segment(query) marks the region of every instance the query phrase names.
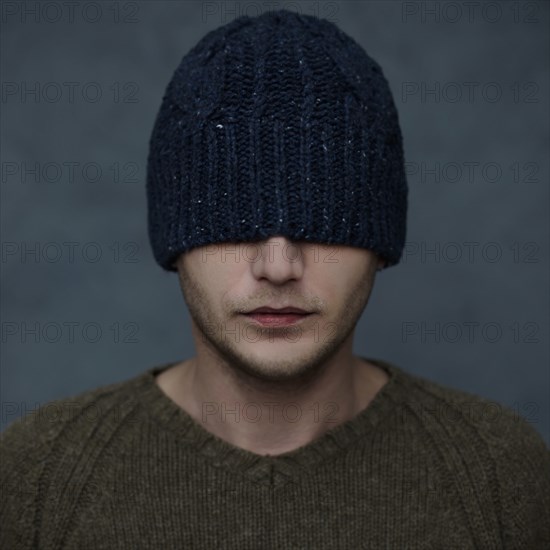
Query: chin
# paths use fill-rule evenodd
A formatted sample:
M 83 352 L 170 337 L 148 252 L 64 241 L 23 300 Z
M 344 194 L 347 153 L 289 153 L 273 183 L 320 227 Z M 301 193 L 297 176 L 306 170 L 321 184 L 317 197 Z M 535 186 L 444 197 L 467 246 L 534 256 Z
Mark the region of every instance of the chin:
M 272 350 L 261 344 L 252 350 L 240 348 L 237 354 L 239 360 L 233 365 L 237 369 L 256 379 L 271 382 L 295 382 L 315 374 L 319 369 L 322 363 L 315 349 L 297 349 L 296 344 L 287 343 L 286 346 L 279 344 L 276 350 L 273 344 L 268 344 Z

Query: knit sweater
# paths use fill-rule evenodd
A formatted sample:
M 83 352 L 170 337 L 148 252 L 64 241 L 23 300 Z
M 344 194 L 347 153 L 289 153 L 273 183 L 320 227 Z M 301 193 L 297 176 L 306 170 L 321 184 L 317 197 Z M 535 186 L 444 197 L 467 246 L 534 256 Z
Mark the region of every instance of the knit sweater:
M 153 367 L 127 380 L 80 393 L 73 397 L 52 401 L 10 424 L 1 435 L 0 549 L 9 550 L 33 548 L 46 549 L 286 549 L 528 549 L 550 549 L 550 452 L 539 433 L 514 411 L 486 399 L 432 382 L 380 359 L 364 358 L 384 368 L 390 378 L 366 408 L 354 417 L 329 429 L 310 443 L 280 455 L 260 455 L 230 444 L 214 435 L 167 396 L 156 383 L 155 376 L 175 363 Z

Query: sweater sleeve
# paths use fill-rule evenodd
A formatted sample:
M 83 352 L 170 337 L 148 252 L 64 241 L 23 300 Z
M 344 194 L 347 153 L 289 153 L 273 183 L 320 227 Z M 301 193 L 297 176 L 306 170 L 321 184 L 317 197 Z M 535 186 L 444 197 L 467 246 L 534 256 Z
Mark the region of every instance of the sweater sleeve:
M 40 435 L 32 414 L 15 420 L 0 435 L 0 548 L 15 550 L 32 548 L 34 543 L 38 484 L 47 453 L 46 445 Z
M 505 410 L 498 431 L 499 444 L 495 447 L 496 472 L 499 483 L 498 496 L 502 531 L 503 549 L 535 549 L 550 548 L 550 451 L 542 437 L 532 425 L 520 416 Z

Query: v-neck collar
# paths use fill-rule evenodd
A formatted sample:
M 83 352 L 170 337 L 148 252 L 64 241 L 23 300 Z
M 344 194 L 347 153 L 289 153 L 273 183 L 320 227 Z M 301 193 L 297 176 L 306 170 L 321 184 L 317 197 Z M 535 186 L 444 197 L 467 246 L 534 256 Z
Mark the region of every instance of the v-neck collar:
M 296 449 L 277 455 L 261 455 L 234 445 L 209 432 L 188 413 L 172 400 L 157 384 L 155 378 L 158 374 L 175 365 L 177 361 L 149 368 L 136 378 L 134 388 L 140 405 L 156 423 L 175 435 L 179 440 L 191 445 L 195 451 L 207 458 L 213 466 L 224 468 L 243 476 L 253 483 L 274 487 L 278 487 L 291 483 L 297 483 L 304 473 L 309 472 L 318 465 L 345 451 L 361 438 L 373 433 L 384 417 L 396 407 L 402 397 L 401 378 L 406 374 L 400 368 L 383 360 L 361 357 L 383 368 L 390 378 L 365 408 L 352 418 L 330 429 L 314 440 Z

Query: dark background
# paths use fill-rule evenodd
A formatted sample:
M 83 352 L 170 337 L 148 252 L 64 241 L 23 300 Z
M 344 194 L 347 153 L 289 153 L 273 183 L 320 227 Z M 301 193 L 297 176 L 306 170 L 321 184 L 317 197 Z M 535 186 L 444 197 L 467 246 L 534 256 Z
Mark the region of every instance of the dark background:
M 235 16 L 285 8 L 329 18 L 358 41 L 383 68 L 391 86 L 400 115 L 410 187 L 407 245 L 402 263 L 379 274 L 371 299 L 356 330 L 355 353 L 385 359 L 414 373 L 516 409 L 550 442 L 548 207 L 549 3 L 544 1 L 460 2 L 407 2 L 386 0 L 337 2 L 86 2 L 70 8 L 63 2 L 3 2 L 2 7 L 2 104 L 1 130 L 2 178 L 2 327 L 1 372 L 2 428 L 40 404 L 129 378 L 154 365 L 194 355 L 189 318 L 176 275 L 163 272 L 154 262 L 146 233 L 145 167 L 149 135 L 165 88 L 182 56 L 208 31 L 232 20 Z

